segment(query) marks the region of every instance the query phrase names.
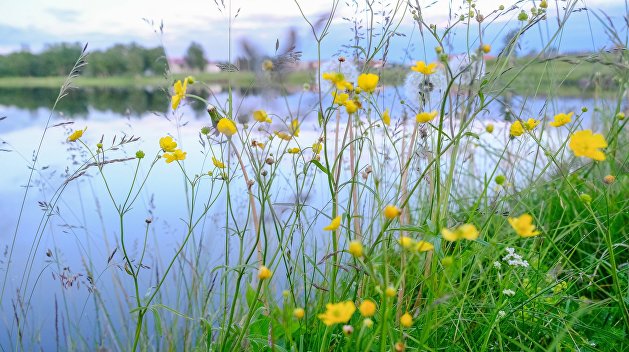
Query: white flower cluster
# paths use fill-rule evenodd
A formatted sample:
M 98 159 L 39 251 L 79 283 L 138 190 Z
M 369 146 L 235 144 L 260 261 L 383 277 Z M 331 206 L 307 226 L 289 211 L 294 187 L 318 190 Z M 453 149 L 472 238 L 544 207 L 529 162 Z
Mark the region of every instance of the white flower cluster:
M 501 292 L 505 295 L 510 296 L 514 296 L 516 292 L 513 290 L 509 289 L 505 289 Z
M 503 261 L 507 262 L 508 265 L 513 266 L 515 267 L 520 266 L 524 268 L 528 268 L 529 267 L 529 263 L 525 260 L 523 260 L 521 256 L 519 254 L 515 253 L 515 249 L 510 247 L 505 249 L 508 253 L 504 258 L 503 256 Z

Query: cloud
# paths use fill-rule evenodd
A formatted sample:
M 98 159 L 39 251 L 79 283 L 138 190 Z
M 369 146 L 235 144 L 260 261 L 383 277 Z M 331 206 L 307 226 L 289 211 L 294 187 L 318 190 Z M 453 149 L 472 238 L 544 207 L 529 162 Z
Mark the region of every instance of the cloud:
M 56 20 L 60 22 L 69 23 L 77 23 L 81 15 L 79 11 L 71 9 L 49 8 L 45 10 L 50 15 Z

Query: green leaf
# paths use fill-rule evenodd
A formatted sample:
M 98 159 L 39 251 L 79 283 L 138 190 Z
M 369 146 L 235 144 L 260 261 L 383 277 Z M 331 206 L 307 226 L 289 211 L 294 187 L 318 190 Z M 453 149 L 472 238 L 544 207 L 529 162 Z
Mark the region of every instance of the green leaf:
M 311 162 L 327 175 L 329 175 L 328 170 L 317 160 L 312 160 Z

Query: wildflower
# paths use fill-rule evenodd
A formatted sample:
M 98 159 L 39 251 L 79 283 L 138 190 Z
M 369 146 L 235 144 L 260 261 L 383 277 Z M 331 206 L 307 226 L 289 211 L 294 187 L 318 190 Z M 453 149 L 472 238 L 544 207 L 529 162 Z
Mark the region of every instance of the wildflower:
M 373 320 L 369 318 L 367 318 L 363 320 L 363 326 L 367 328 L 371 328 L 373 325 Z
M 479 233 L 476 227 L 472 224 L 463 224 L 457 228 L 452 231 L 444 227 L 441 231 L 442 236 L 445 240 L 453 242 L 462 239 L 475 240 L 479 237 Z
M 344 334 L 347 336 L 351 335 L 353 333 L 354 329 L 351 325 L 344 325 L 342 329 Z
M 508 221 L 517 234 L 522 237 L 530 237 L 538 235 L 540 232 L 535 230 L 536 226 L 532 223 L 533 217 L 529 214 L 526 213 L 516 218 L 509 217 Z
M 355 257 L 358 258 L 363 256 L 363 247 L 362 242 L 354 240 L 356 241 L 352 241 L 349 243 L 348 252 Z
M 363 90 L 368 93 L 372 93 L 374 92 L 379 80 L 379 76 L 375 74 L 370 73 L 366 74 L 364 73 L 360 75 L 359 74 L 357 81 L 359 87 Z
M 299 126 L 299 122 L 297 119 L 293 119 L 291 122 L 291 124 L 289 126 L 289 131 L 293 136 L 294 137 L 298 137 L 300 132 Z
M 163 154 L 163 158 L 165 158 L 166 163 L 170 163 L 176 160 L 184 160 L 186 157 L 187 153 L 182 151 L 181 149 L 177 149 L 170 153 L 165 153 Z
M 494 125 L 490 123 L 488 124 L 487 124 L 485 128 L 486 132 L 491 133 L 489 134 L 493 133 L 494 129 Z
M 236 133 L 237 131 L 236 125 L 234 122 L 227 118 L 221 118 L 218 122 L 217 126 L 216 127 L 220 133 L 224 134 L 225 136 L 230 137 Z
M 405 344 L 403 342 L 399 341 L 394 345 L 395 352 L 401 352 L 405 351 Z
M 495 261 L 494 260 L 493 265 L 496 269 L 501 269 L 501 265 L 502 265 L 499 261 Z
M 362 302 L 359 307 L 360 314 L 364 317 L 370 317 L 374 315 L 375 315 L 377 307 L 375 303 L 371 300 L 367 299 Z
M 402 247 L 406 249 L 410 249 L 415 243 L 415 241 L 409 237 L 407 236 L 401 236 L 398 241 Z
M 575 156 L 591 158 L 591 159 L 599 161 L 605 160 L 605 154 L 599 149 L 607 147 L 607 142 L 602 134 L 593 134 L 591 130 L 581 130 L 583 131 L 578 131 L 573 134 L 570 139 L 569 144 L 570 149 L 574 152 Z
M 524 122 L 524 127 L 527 131 L 531 131 L 541 122 L 538 120 L 536 120 L 532 118 L 529 118 L 528 120 Z
M 206 126 L 205 126 L 201 128 L 201 134 L 206 135 L 208 135 L 210 132 L 210 128 Z
M 417 123 L 425 123 L 430 121 L 434 119 L 437 115 L 438 114 L 437 111 L 433 111 L 431 112 L 421 112 L 416 115 L 416 119 Z
M 274 65 L 272 61 L 268 59 L 266 60 L 264 60 L 262 64 L 262 69 L 265 71 L 272 71 L 274 67 Z
M 287 150 L 289 154 L 298 154 L 300 152 L 300 148 L 296 147 L 292 148 L 290 148 Z
M 214 157 L 212 157 L 212 161 L 215 167 L 220 168 L 225 168 L 225 164 L 221 161 L 217 159 Z
M 275 135 L 281 139 L 286 141 L 290 141 L 292 137 L 292 136 L 284 132 L 276 131 L 275 130 Z
M 528 19 L 528 15 L 523 9 L 518 16 L 518 20 L 521 21 L 527 21 Z
M 421 240 L 416 243 L 416 250 L 420 252 L 432 251 L 434 249 L 434 245 L 432 243 L 425 241 Z
M 172 137 L 168 136 L 160 138 L 159 143 L 159 144 L 161 148 L 164 152 L 172 152 L 176 150 L 177 144 L 173 139 Z
M 322 74 L 322 78 L 329 81 L 335 85 L 337 90 L 345 90 L 351 88 L 353 88 L 351 84 L 345 80 L 345 78 L 343 74 L 339 72 L 335 72 L 333 73 L 324 73 Z
M 385 291 L 385 295 L 388 297 L 394 297 L 396 295 L 397 291 L 394 287 L 390 286 L 388 286 Z
M 253 117 L 256 121 L 260 122 L 264 122 L 267 121 L 268 117 L 268 115 L 265 110 L 257 110 L 253 112 Z
M 265 280 L 270 278 L 272 275 L 272 273 L 270 269 L 263 265 L 259 267 L 258 278 L 261 280 Z
M 188 81 L 187 77 L 183 82 L 183 84 L 181 80 L 177 80 L 173 86 L 174 90 L 174 94 L 171 99 L 171 105 L 173 110 L 176 110 L 179 105 L 181 101 L 185 97 L 187 88 Z
M 426 75 L 430 75 L 435 73 L 436 71 L 436 63 L 431 63 L 427 65 L 424 61 L 417 61 L 415 65 L 416 66 L 411 67 L 411 70 L 417 72 L 422 73 Z
M 350 114 L 355 113 L 358 109 L 359 107 L 356 101 L 352 100 L 346 100 L 343 104 L 345 107 L 348 114 Z
M 390 120 L 391 120 L 390 116 L 389 111 L 387 108 L 383 113 L 382 116 L 382 120 L 384 124 L 384 125 L 389 126 L 390 124 Z
M 384 210 L 383 211 L 383 215 L 388 219 L 393 219 L 397 217 L 401 214 L 401 209 L 394 205 L 388 204 L 390 205 L 385 206 Z
M 326 326 L 330 326 L 339 323 L 344 323 L 348 322 L 355 311 L 356 308 L 353 302 L 349 301 L 334 304 L 330 303 L 326 304 L 326 312 L 318 315 L 318 317 Z
M 145 153 L 141 150 L 138 150 L 135 155 L 137 157 L 135 158 L 141 159 L 145 157 Z
M 510 289 L 505 289 L 501 292 L 505 295 L 510 296 L 514 296 L 516 292 Z
M 521 122 L 520 121 L 516 121 L 510 126 L 510 130 L 509 133 L 511 137 L 517 137 L 521 136 L 524 132 L 524 128 Z
M 305 310 L 302 308 L 295 308 L 293 311 L 293 316 L 298 319 L 302 319 L 305 315 Z
M 540 3 L 539 7 L 543 9 L 545 9 L 549 6 L 548 5 L 546 0 L 542 0 Z
M 580 198 L 583 203 L 590 204 L 592 201 L 592 197 L 588 194 L 583 193 L 583 194 L 580 195 Z
M 322 143 L 318 142 L 319 143 L 315 143 L 312 145 L 312 149 L 315 154 L 319 154 L 321 152 L 322 148 Z
M 500 318 L 504 318 L 506 316 L 506 312 L 502 310 L 501 309 L 498 313 L 498 317 Z
M 407 328 L 412 326 L 413 322 L 412 316 L 407 312 L 408 313 L 406 313 L 400 317 L 400 325 Z
M 506 182 L 506 177 L 503 175 L 500 175 L 496 176 L 495 180 L 496 184 L 500 185 L 504 184 L 505 180 Z
M 486 54 L 490 52 L 491 50 L 491 46 L 489 44 L 485 44 L 481 46 L 481 51 Z
M 72 142 L 74 142 L 79 139 L 83 136 L 83 134 L 87 128 L 87 126 L 85 129 L 79 130 L 74 131 L 67 139 L 67 141 Z
M 527 268 L 529 267 L 529 263 L 525 260 L 523 260 L 522 256 L 516 253 L 514 248 L 508 247 L 506 250 L 508 254 L 504 257 L 501 259 L 506 262 L 507 262 L 508 265 L 514 267 L 520 267 Z M 496 266 L 496 262 L 495 261 L 494 266 Z
M 339 105 L 344 105 L 347 100 L 349 99 L 349 95 L 346 93 L 338 93 L 337 91 L 333 91 L 335 92 L 332 92 L 333 100 L 333 104 Z
M 571 118 L 573 114 L 573 112 L 571 112 L 567 114 L 563 113 L 560 113 L 554 116 L 554 121 L 550 122 L 550 126 L 555 127 L 559 127 L 571 122 Z
M 603 178 L 603 182 L 608 185 L 613 184 L 615 182 L 616 178 L 615 176 L 611 175 L 607 175 Z
M 340 214 L 339 216 L 335 217 L 328 226 L 324 227 L 324 230 L 327 231 L 333 231 L 337 230 L 340 226 L 342 218 Z

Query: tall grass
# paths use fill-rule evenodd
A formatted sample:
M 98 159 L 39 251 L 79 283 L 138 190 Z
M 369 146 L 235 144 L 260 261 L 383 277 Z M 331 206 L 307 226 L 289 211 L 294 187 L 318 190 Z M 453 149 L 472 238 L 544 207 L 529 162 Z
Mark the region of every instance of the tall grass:
M 616 93 L 574 110 L 567 125 L 552 126 L 556 90 L 568 74 L 554 69 L 565 57 L 548 58 L 547 52 L 557 44 L 579 3 L 547 4 L 519 2 L 483 15 L 472 1 L 454 4 L 446 27 L 429 24 L 425 18 L 437 3 L 425 6 L 416 1 L 384 4 L 369 1 L 347 4 L 333 0 L 327 16 L 310 19 L 296 0 L 296 8 L 310 29 L 318 54 L 319 70 L 302 94 L 314 89 L 315 102 L 292 105 L 282 78 L 294 49 L 265 60 L 258 76 L 283 89 L 287 114 L 241 111 L 242 102 L 235 101 L 230 85 L 226 99 L 193 95 L 186 87 L 204 84 L 188 77 L 174 83 L 168 129 L 144 151 L 132 149 L 141 136 L 102 136 L 91 128 L 74 131 L 66 140 L 75 161 L 63 181 L 42 206 L 44 213 L 23 267 L 12 266 L 13 246 L 7 262 L 3 288 L 17 269 L 22 278 L 5 322 L 11 342 L 7 349 L 35 349 L 43 327 L 32 307 L 49 272 L 62 284 L 60 304 L 54 298 L 54 327 L 57 349 L 278 351 L 527 350 L 624 350 L 628 348 L 628 203 L 626 103 L 628 76 L 626 42 L 614 43 L 622 49 L 589 56 L 617 74 Z M 82 270 L 74 273 L 59 250 L 45 252 L 47 263 L 39 269 L 33 265 L 44 248 L 38 244 L 53 229 L 50 220 L 63 225 L 77 240 Z M 324 53 L 341 8 L 348 5 L 355 9 L 353 46 L 326 71 Z M 419 47 L 424 55 L 407 59 L 406 93 L 377 81 L 388 64 L 390 47 L 400 41 Z M 513 83 L 532 69 L 542 71 L 530 94 L 548 96 L 542 110 L 531 116 L 529 110 L 517 111 L 507 94 Z M 208 124 L 192 135 L 179 107 L 195 100 L 208 106 Z M 529 31 L 547 31 L 543 49 L 532 58 L 514 60 L 518 43 Z M 502 51 L 484 34 L 490 26 L 501 26 L 505 18 L 519 24 Z M 97 212 L 68 219 L 60 206 L 69 186 L 76 187 L 81 203 L 68 205 L 69 212 L 85 211 L 94 200 Z M 602 158 L 592 149 L 578 148 L 579 136 L 590 127 L 606 141 Z M 487 119 L 484 113 L 501 104 L 510 114 L 511 122 Z M 67 289 L 81 282 L 89 291 L 76 317 L 76 296 Z M 240 11 L 216 2 L 232 24 Z M 465 48 L 452 48 L 453 35 L 465 35 Z M 499 52 L 489 69 L 484 53 Z M 402 24 L 411 22 L 413 30 L 402 37 Z M 546 25 L 551 8 L 558 26 Z M 13 241 L 24 235 L 17 224 Z M 10 295 L 2 289 L 3 310 Z

